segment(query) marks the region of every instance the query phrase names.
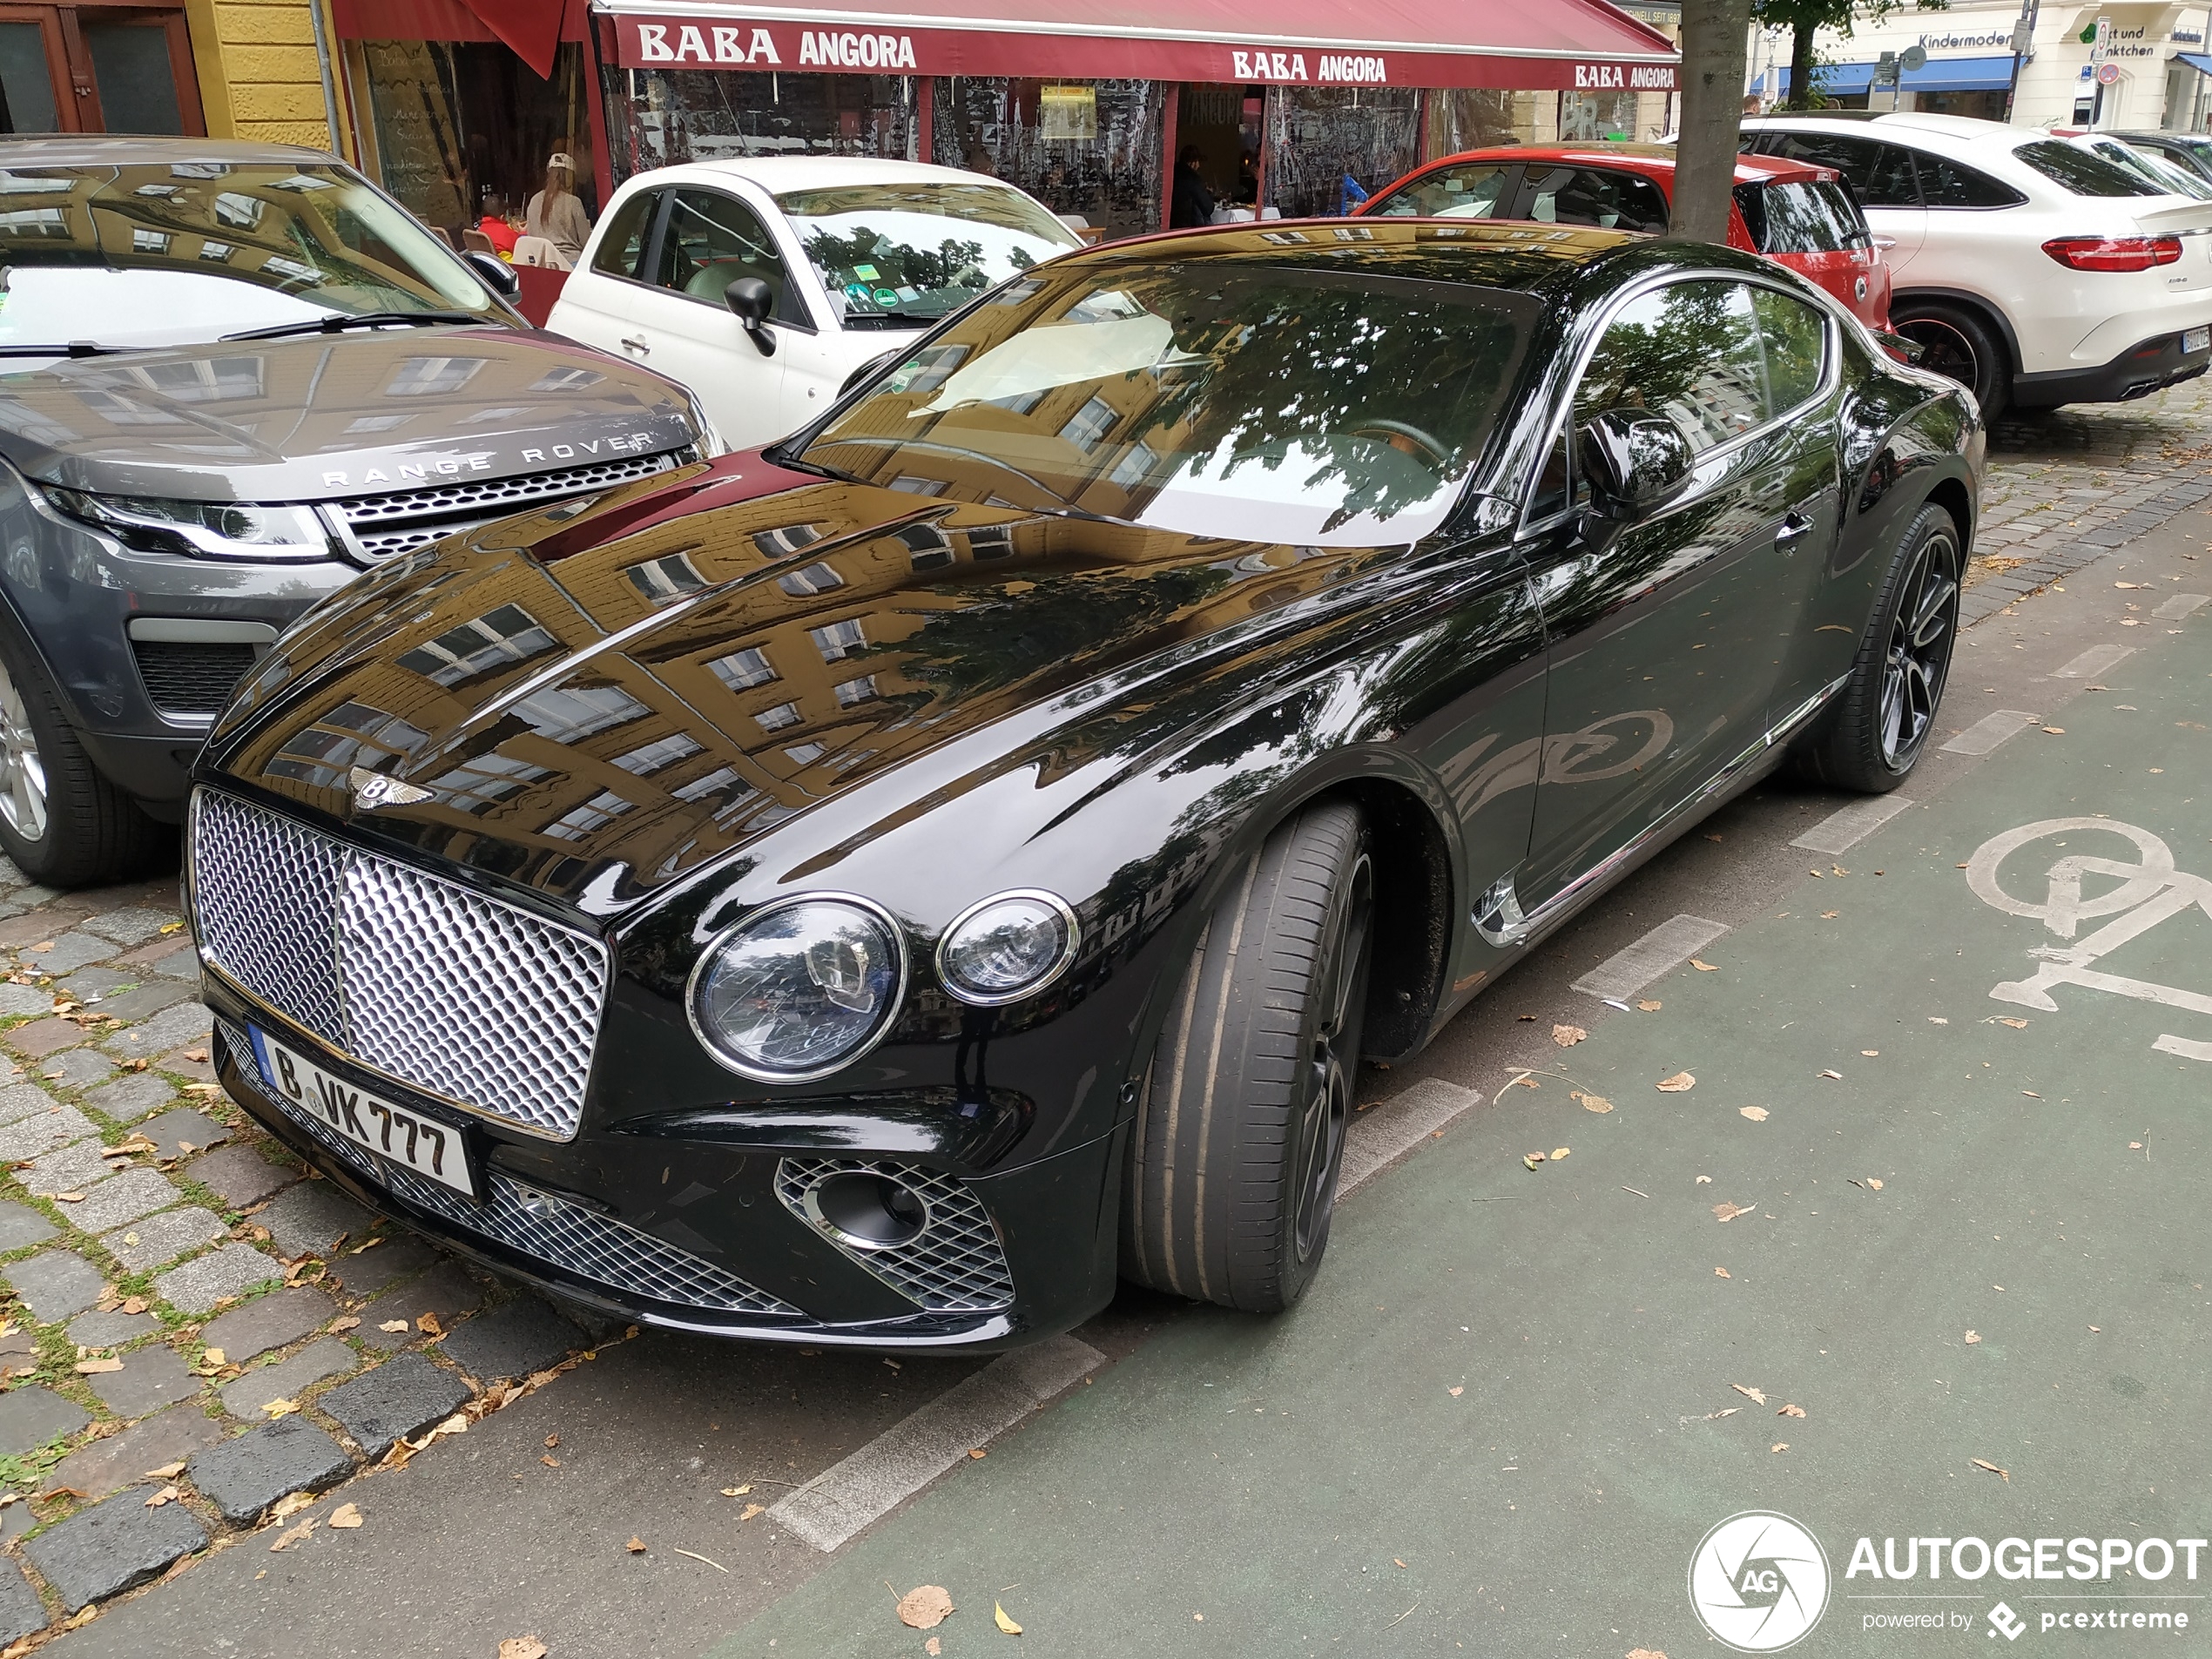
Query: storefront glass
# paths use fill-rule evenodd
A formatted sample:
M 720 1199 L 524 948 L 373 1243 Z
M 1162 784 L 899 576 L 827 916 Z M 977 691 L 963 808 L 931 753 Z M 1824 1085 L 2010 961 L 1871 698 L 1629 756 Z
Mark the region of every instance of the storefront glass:
M 1521 136 L 1514 125 L 1512 92 L 1488 89 L 1440 89 L 1428 92 L 1424 113 L 1423 159 L 1433 159 L 1469 150 L 1518 142 Z
M 1558 131 L 1562 143 L 1588 142 L 1614 138 L 1635 139 L 1644 136 L 1637 132 L 1638 94 L 1626 91 L 1588 93 L 1568 91 L 1559 95 Z
M 934 161 L 988 174 L 1024 189 L 1060 214 L 1079 217 L 1109 238 L 1144 233 L 1161 225 L 1164 87 L 1158 82 L 1124 80 L 1059 82 L 997 78 L 942 78 L 935 80 L 933 119 Z
M 916 82 L 912 77 L 705 71 L 609 71 L 611 143 L 632 172 L 689 161 L 755 156 L 822 155 L 917 159 Z
M 1265 130 L 1268 138 L 1264 199 L 1287 218 L 1338 215 L 1359 198 L 1347 190 L 1347 179 L 1369 196 L 1411 170 L 1420 161 L 1420 92 L 1416 89 L 1291 87 L 1269 87 Z
M 587 212 L 596 216 L 602 192 L 595 177 L 581 47 L 572 43 L 559 46 L 551 78 L 541 79 L 504 45 L 478 43 L 367 39 L 353 61 L 372 117 L 373 165 L 381 185 L 419 218 L 455 237 L 487 214 L 518 213 L 543 184 L 548 158 L 557 152 L 573 158 L 576 189 Z

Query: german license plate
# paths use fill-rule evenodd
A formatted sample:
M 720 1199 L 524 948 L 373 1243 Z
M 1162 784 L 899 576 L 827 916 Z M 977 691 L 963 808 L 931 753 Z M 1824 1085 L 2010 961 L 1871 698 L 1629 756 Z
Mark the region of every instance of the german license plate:
M 2182 337 L 2182 348 L 2184 354 L 2201 352 L 2212 347 L 2212 327 L 2201 327 L 2185 332 Z
M 465 1136 L 460 1129 L 386 1101 L 327 1071 L 254 1027 L 250 1035 L 262 1076 L 273 1090 L 342 1137 L 378 1157 L 475 1199 L 477 1187 L 469 1157 Z

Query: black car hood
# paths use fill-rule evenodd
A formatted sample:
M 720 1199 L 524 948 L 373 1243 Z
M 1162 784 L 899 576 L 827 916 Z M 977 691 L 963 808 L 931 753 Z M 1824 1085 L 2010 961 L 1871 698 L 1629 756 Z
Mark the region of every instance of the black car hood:
M 93 491 L 193 500 L 292 502 L 334 499 L 568 467 L 671 449 L 695 441 L 685 395 L 660 377 L 553 335 L 502 326 L 389 328 L 277 340 L 239 341 L 71 360 L 0 375 L 0 452 L 28 477 Z
M 870 485 L 806 481 L 749 455 L 615 492 L 580 520 L 557 509 L 490 528 L 376 572 L 288 635 L 219 724 L 201 771 L 353 822 L 356 830 L 494 874 L 601 913 L 617 912 L 782 822 L 991 723 L 1071 695 L 1136 659 L 1242 624 L 1314 591 L 1366 556 L 1364 553 L 1201 538 L 1103 521 L 934 501 Z M 357 810 L 354 769 L 388 773 L 428 795 Z M 915 808 L 961 786 L 938 772 Z M 988 765 L 1014 764 L 1001 745 Z

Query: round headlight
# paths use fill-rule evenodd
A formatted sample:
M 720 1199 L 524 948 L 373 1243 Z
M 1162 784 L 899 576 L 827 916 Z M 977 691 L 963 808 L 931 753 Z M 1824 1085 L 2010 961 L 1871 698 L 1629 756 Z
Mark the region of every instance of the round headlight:
M 898 928 L 889 917 L 857 900 L 805 896 L 784 901 L 749 918 L 713 943 L 694 971 L 688 1003 L 694 1029 L 722 1064 L 745 1076 L 770 1082 L 804 1082 L 826 1076 L 853 1061 L 882 1035 L 895 1015 L 903 988 L 905 961 Z
M 1022 890 L 996 895 L 965 911 L 945 932 L 935 955 L 940 977 L 948 994 L 978 1007 L 1002 1004 L 1036 993 L 1059 976 L 1073 959 L 1078 935 L 1076 919 L 1069 906 L 1053 894 Z

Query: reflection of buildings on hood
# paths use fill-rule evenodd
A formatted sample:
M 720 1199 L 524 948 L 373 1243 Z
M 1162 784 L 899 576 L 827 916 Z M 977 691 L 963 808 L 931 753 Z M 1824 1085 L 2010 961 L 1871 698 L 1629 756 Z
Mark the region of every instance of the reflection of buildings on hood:
M 2118 131 L 2204 131 L 2212 111 L 2212 56 L 2206 55 L 2207 7 L 2141 3 L 2040 4 L 2029 51 L 2020 64 L 2011 119 L 2022 126 L 2083 125 Z M 1824 30 L 1818 37 L 1822 89 L 1831 104 L 1845 108 L 1909 109 L 2003 119 L 2014 71 L 2013 40 L 2021 9 L 2017 0 L 1953 0 L 1941 11 L 1902 9 L 1878 20 L 1858 19 L 1851 35 Z M 1788 91 L 1789 36 L 1753 31 L 1749 73 L 1752 91 L 1767 91 L 1766 65 L 1776 63 L 1775 83 Z M 1927 54 L 1922 68 L 1903 71 L 1898 91 L 1872 83 L 1881 55 L 1917 47 Z

